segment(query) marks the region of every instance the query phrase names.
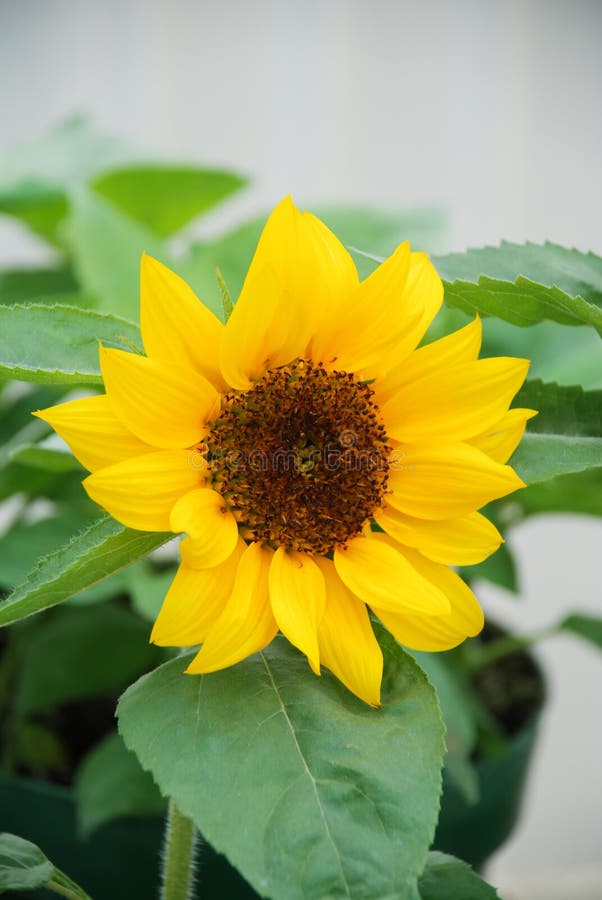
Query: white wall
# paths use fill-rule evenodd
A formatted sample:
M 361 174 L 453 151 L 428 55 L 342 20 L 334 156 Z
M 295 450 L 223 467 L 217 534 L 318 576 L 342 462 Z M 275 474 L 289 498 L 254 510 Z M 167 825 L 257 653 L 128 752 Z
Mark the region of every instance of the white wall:
M 428 2 L 337 0 L 307 2 L 134 0 L 0 0 L 0 150 L 31 137 L 69 112 L 86 111 L 107 128 L 171 156 L 229 165 L 255 176 L 255 185 L 236 209 L 249 211 L 269 205 L 290 191 L 303 205 L 330 199 L 368 201 L 396 208 L 443 204 L 449 212 L 448 250 L 511 239 L 552 240 L 602 252 L 600 155 L 602 144 L 602 3 L 547 0 Z M 552 694 L 523 827 L 491 869 L 500 884 L 530 883 L 514 897 L 536 897 L 535 880 L 550 879 L 545 897 L 598 897 L 602 892 L 602 869 L 598 868 L 600 735 L 596 684 L 600 676 L 600 659 L 566 638 L 541 651 L 551 673 Z M 524 572 L 525 600 L 511 601 L 485 589 L 486 604 L 520 626 L 549 622 L 559 610 L 593 605 L 599 586 L 600 525 L 565 518 L 529 523 L 516 534 Z M 0 262 L 30 259 L 40 251 L 16 229 L 0 221 Z M 568 894 L 557 874 L 580 866 Z

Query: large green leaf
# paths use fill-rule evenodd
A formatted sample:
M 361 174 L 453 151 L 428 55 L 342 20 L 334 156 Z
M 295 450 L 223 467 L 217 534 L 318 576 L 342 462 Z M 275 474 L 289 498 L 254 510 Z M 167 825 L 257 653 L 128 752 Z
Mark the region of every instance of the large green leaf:
M 467 863 L 452 856 L 435 851 L 429 853 L 425 869 L 418 882 L 420 900 L 499 900 L 499 896 L 496 890 L 473 871 Z
M 95 179 L 91 184 L 92 188 L 132 217 L 142 223 L 157 236 L 166 237 L 174 233 L 191 220 L 211 208 L 245 185 L 246 179 L 227 171 L 202 168 L 190 165 L 147 165 L 141 166 L 129 166 L 108 172 Z
M 6 625 L 57 604 L 103 580 L 156 548 L 171 538 L 172 534 L 137 531 L 127 528 L 105 516 L 57 551 L 41 559 L 23 583 L 16 588 L 0 605 L 0 625 Z
M 372 710 L 344 689 L 327 671 L 318 679 L 309 671 L 305 658 L 279 637 L 264 651 L 227 670 L 202 677 L 182 674 L 191 657 L 180 657 L 143 678 L 123 695 L 118 710 L 120 733 L 165 794 L 173 798 L 184 814 L 191 816 L 210 843 L 224 853 L 261 895 L 292 900 L 331 897 L 409 899 L 423 867 L 437 820 L 443 741 L 435 694 L 415 662 L 387 635 L 383 635 L 385 670 L 382 709 Z
M 515 406 L 525 406 L 539 410 L 539 415 L 529 421 L 528 430 L 510 462 L 526 483 L 530 484 L 559 476 L 602 466 L 602 391 L 585 392 L 579 387 L 567 387 L 535 381 L 526 383 L 517 396 Z
M 498 247 L 487 247 L 433 258 L 434 263 L 444 282 L 446 302 L 472 314 L 493 315 L 517 325 L 526 326 L 545 320 L 572 325 L 588 324 L 602 333 L 602 257 L 549 243 L 538 245 L 528 243 L 521 245 L 504 242 Z
M 29 891 L 44 887 L 72 900 L 90 900 L 89 896 L 73 881 L 53 865 L 36 845 L 15 835 L 5 832 L 0 835 L 0 893 L 6 890 L 17 891 Z
M 12 306 L 0 306 L 0 376 L 20 380 L 46 383 L 102 384 L 98 359 L 99 344 L 127 349 L 140 343 L 138 327 L 129 321 L 112 315 L 63 305 L 24 304 Z
M 78 824 L 84 838 L 105 823 L 124 816 L 136 816 L 159 815 L 165 811 L 166 804 L 150 774 L 142 769 L 135 754 L 126 748 L 121 737 L 114 733 L 109 735 L 88 753 L 77 772 L 75 784 Z
M 28 637 L 19 673 L 14 709 L 23 716 L 75 700 L 119 692 L 135 678 L 159 662 L 159 654 L 157 648 L 149 644 L 149 627 L 130 611 L 114 604 L 109 603 L 82 608 L 66 607 L 41 621 Z M 61 665 L 56 664 L 58 652 Z
M 71 194 L 71 209 L 65 225 L 65 237 L 72 255 L 74 269 L 84 291 L 94 297 L 100 309 L 139 320 L 139 283 L 140 261 L 143 251 L 169 264 L 165 247 L 152 231 L 130 217 L 103 198 L 83 188 Z

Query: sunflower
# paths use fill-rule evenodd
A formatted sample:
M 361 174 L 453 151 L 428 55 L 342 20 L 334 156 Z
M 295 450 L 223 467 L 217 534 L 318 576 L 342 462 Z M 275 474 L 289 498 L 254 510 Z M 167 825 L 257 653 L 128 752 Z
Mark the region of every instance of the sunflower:
M 159 645 L 200 647 L 186 672 L 207 673 L 227 667 L 264 648 L 280 630 L 305 656 L 317 676 L 323 664 L 364 702 L 379 705 L 383 656 L 372 629 L 368 607 L 402 645 L 434 652 L 451 648 L 482 629 L 483 614 L 471 590 L 450 566 L 479 563 L 498 548 L 503 539 L 493 524 L 476 510 L 524 485 L 507 462 L 533 412 L 508 407 L 526 375 L 528 361 L 506 357 L 478 359 L 482 329 L 478 318 L 455 333 L 423 346 L 418 346 L 442 303 L 443 285 L 429 259 L 404 243 L 363 282 L 347 250 L 318 218 L 298 211 L 289 197 L 276 206 L 263 231 L 237 303 L 224 326 L 178 275 L 145 254 L 141 266 L 141 332 L 146 355 L 100 347 L 100 362 L 106 393 L 37 412 L 62 436 L 91 475 L 82 482 L 90 497 L 124 525 L 137 529 L 186 533 L 180 545 L 181 563 L 153 628 L 151 640 Z

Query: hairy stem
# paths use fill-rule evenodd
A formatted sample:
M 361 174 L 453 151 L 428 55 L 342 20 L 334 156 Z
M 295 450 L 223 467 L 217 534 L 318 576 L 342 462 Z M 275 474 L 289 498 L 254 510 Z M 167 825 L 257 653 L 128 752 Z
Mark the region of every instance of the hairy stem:
M 191 900 L 196 865 L 195 858 L 196 830 L 192 821 L 181 813 L 172 799 L 169 804 L 168 815 L 166 825 L 162 875 L 163 879 L 161 900 Z

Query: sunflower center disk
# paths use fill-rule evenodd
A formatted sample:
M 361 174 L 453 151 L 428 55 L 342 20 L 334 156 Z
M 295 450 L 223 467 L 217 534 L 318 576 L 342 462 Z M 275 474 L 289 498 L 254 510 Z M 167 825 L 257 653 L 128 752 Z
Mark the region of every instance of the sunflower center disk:
M 346 372 L 327 372 L 321 365 L 302 360 L 270 371 L 249 391 L 226 394 L 220 414 L 206 442 L 206 452 L 215 487 L 227 498 L 245 538 L 306 552 L 325 554 L 356 536 L 380 504 L 387 485 L 389 448 L 371 388 Z

